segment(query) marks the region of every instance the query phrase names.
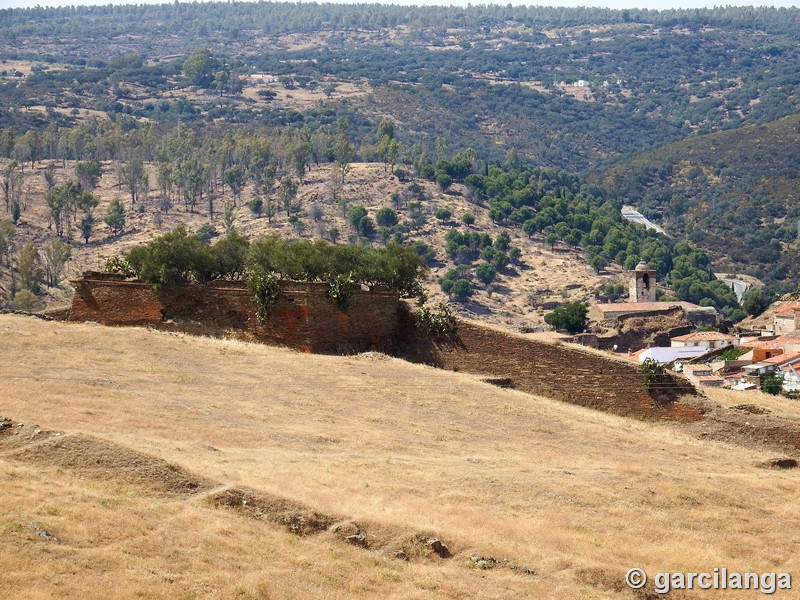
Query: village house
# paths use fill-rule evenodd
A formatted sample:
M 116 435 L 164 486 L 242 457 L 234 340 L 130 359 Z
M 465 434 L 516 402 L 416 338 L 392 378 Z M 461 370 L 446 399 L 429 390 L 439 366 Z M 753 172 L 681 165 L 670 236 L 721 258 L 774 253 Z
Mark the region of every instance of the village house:
M 724 378 L 714 374 L 710 366 L 709 365 L 684 365 L 682 371 L 686 379 L 698 386 L 713 387 L 721 387 L 724 382 Z
M 748 357 L 754 362 L 760 362 L 772 357 L 784 354 L 783 341 L 778 338 L 773 336 L 768 338 L 760 338 L 756 340 L 740 342 L 739 347 L 751 349 L 752 354 Z
M 726 334 L 714 331 L 703 331 L 701 332 L 695 332 L 688 334 L 675 337 L 670 340 L 671 348 L 697 347 L 711 350 L 730 346 L 736 346 L 738 342 L 737 338 Z
M 774 313 L 773 322 L 774 330 L 776 334 L 791 333 L 800 330 L 800 300 L 796 300 L 785 304 L 779 307 Z
M 241 76 L 241 79 L 253 85 L 261 85 L 278 82 L 278 78 L 272 75 L 261 73 L 256 73 L 248 75 L 244 76 Z
M 779 367 L 780 371 L 783 376 L 783 390 L 786 392 L 800 392 L 800 354 L 799 354 L 787 361 Z
M 640 363 L 649 358 L 659 363 L 664 365 L 680 361 L 687 361 L 701 356 L 707 352 L 704 348 L 682 347 L 650 347 L 637 353 L 637 358 Z

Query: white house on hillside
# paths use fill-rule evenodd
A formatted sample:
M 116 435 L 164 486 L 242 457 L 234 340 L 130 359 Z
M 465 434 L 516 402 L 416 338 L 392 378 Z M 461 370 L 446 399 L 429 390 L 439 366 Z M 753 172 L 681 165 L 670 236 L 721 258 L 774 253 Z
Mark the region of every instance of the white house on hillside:
M 638 353 L 638 361 L 643 363 L 645 359 L 650 358 L 661 364 L 668 364 L 677 361 L 687 361 L 702 355 L 708 351 L 704 348 L 700 347 L 650 347 Z
M 692 347 L 697 347 L 711 350 L 728 346 L 734 346 L 738 344 L 737 338 L 723 333 L 712 331 L 705 331 L 701 332 L 696 332 L 672 338 L 670 341 L 673 348 Z

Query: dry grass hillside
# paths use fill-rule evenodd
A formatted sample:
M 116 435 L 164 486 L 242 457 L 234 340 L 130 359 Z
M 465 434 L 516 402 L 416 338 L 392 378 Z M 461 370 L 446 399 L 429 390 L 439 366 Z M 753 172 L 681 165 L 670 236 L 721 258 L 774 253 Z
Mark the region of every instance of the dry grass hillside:
M 517 328 L 547 328 L 542 319 L 541 304 L 591 299 L 593 289 L 609 278 L 608 274 L 599 277 L 591 268 L 580 251 L 560 245 L 551 248 L 539 234 L 529 238 L 519 230 L 500 227 L 489 219 L 488 210 L 469 201 L 464 187 L 458 184 L 444 194 L 434 183 L 418 179 L 400 180 L 377 163 L 355 163 L 337 197 L 349 199 L 349 206 L 364 205 L 373 219 L 378 208 L 391 205 L 392 192 L 400 194 L 398 213 L 401 223 L 409 220 L 408 202 L 415 198 L 411 190 L 416 183 L 422 190 L 425 225 L 407 235 L 407 241 L 421 240 L 434 248 L 436 257 L 427 286 L 434 302 L 447 300 L 436 281 L 453 265 L 444 252 L 444 234 L 453 227 L 467 228 L 459 220 L 467 211 L 477 217 L 470 229 L 487 233 L 494 238 L 503 231 L 509 231 L 512 244 L 522 250 L 521 262 L 501 272 L 490 288 L 476 282 L 477 293 L 458 309 L 462 314 Z M 210 219 L 207 201 L 202 201 L 192 213 L 177 198 L 166 213 L 158 208 L 155 172 L 150 173 L 150 191 L 147 200 L 132 207 L 127 189 L 121 186 L 114 165 L 103 163 L 103 175 L 94 193 L 101 203 L 95 211 L 95 231 L 88 244 L 84 244 L 75 224 L 72 233 L 73 254 L 60 289 L 50 288 L 44 301 L 53 306 L 69 299 L 71 293 L 67 279 L 87 269 L 100 269 L 107 259 L 145 242 L 179 224 L 185 224 L 192 232 L 209 222 L 220 232 L 224 232 L 223 213 L 226 203 L 235 203 L 234 228 L 251 239 L 270 232 L 286 236 L 327 237 L 331 227 L 340 231 L 339 243 L 345 243 L 355 231 L 345 218 L 345 210 L 332 197 L 329 187 L 331 165 L 314 166 L 300 185 L 297 197 L 301 208 L 299 224 L 292 225 L 280 207 L 271 224 L 265 216 L 256 217 L 245 205 L 256 193 L 250 184 L 236 200 L 228 188 L 220 189 L 214 201 L 214 218 Z M 23 167 L 26 205 L 17 228 L 17 246 L 31 238 L 41 245 L 54 235 L 45 198 L 47 190 L 43 173 L 49 161 Z M 117 195 L 126 205 L 126 227 L 122 234 L 115 237 L 102 221 L 111 200 Z M 75 179 L 74 162 L 68 162 L 56 170 L 57 184 Z M 443 207 L 452 210 L 452 218 L 444 221 L 435 219 L 434 210 Z M 0 273 L 0 298 L 8 295 L 10 277 Z M 313 218 L 315 206 L 320 214 L 317 220 Z M 0 209 L 0 219 L 10 217 Z
M 345 357 L 304 355 L 271 347 L 141 330 L 46 322 L 27 317 L 1 316 L 0 409 L 5 418 L 0 436 L 0 596 L 19 598 L 137 597 L 158 598 L 634 598 L 622 581 L 627 568 L 641 566 L 650 572 L 731 570 L 798 572 L 798 474 L 757 467 L 774 455 L 696 438 L 669 426 L 617 417 L 485 384 L 474 376 L 439 371 L 374 354 Z M 703 598 L 729 596 L 708 591 Z

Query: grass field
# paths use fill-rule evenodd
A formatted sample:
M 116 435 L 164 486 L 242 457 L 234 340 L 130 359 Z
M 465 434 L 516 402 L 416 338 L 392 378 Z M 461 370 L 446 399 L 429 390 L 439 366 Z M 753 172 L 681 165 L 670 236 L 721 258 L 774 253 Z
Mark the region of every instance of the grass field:
M 21 424 L 16 445 L 0 434 L 0 597 L 27 598 L 427 598 L 638 598 L 623 584 L 626 570 L 637 565 L 650 572 L 730 570 L 799 572 L 798 474 L 755 466 L 774 455 L 698 439 L 666 425 L 621 418 L 482 383 L 478 377 L 435 370 L 375 354 L 344 357 L 306 355 L 278 348 L 142 330 L 47 322 L 19 316 L 0 316 L 0 414 Z M 315 514 L 325 525 L 308 532 L 277 517 Z M 453 555 L 449 559 L 425 550 L 425 540 L 439 538 Z M 343 542 L 343 533 L 366 531 L 365 548 Z M 405 561 L 395 556 L 397 548 L 411 540 L 422 540 Z M 702 598 L 728 597 L 708 590 Z

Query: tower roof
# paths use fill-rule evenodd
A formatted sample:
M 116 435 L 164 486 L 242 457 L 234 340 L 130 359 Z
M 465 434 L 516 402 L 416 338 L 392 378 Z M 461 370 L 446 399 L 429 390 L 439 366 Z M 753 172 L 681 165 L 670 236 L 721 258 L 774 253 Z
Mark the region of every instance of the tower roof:
M 641 260 L 636 266 L 634 270 L 637 271 L 651 271 L 647 264 L 644 260 Z

